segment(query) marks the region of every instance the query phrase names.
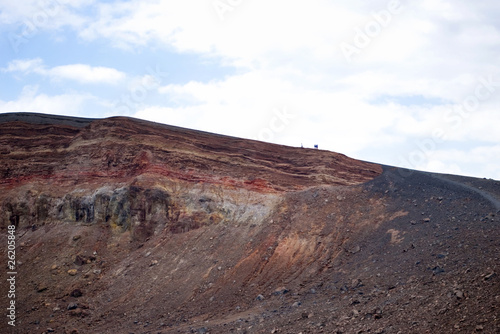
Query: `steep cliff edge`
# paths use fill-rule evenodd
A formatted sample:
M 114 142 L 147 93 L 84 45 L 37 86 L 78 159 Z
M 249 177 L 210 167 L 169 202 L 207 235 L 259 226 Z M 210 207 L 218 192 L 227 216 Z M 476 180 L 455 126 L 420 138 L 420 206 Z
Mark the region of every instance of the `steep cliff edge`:
M 459 177 L 437 176 L 421 172 L 401 173 L 399 169 L 358 161 L 333 152 L 286 147 L 201 132 L 122 117 L 94 120 L 30 114 L 0 115 L 0 216 L 1 240 L 5 245 L 8 225 L 17 226 L 17 285 L 18 321 L 13 333 L 40 333 L 53 331 L 63 333 L 274 333 L 325 332 L 421 333 L 430 332 L 453 333 L 477 331 L 492 333 L 499 329 L 497 305 L 500 300 L 498 273 L 500 243 L 497 213 L 494 200 L 500 197 L 500 182 Z

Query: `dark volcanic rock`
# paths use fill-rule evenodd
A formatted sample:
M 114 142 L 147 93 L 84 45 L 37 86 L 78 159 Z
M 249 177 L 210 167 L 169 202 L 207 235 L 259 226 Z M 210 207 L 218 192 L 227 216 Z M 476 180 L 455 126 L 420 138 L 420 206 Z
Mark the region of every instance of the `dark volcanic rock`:
M 73 310 L 78 308 L 76 307 L 78 307 L 76 303 L 70 303 L 69 305 L 68 303 L 67 310 Z
M 80 289 L 76 289 L 72 291 L 70 295 L 70 296 L 75 297 L 77 298 L 82 296 L 83 294 L 81 290 Z

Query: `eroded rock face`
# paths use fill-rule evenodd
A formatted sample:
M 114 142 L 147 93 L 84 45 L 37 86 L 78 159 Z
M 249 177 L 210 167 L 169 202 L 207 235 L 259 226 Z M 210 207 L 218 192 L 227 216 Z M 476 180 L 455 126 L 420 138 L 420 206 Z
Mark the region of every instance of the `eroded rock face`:
M 18 327 L 29 334 L 47 331 L 93 333 L 141 332 L 168 333 L 231 333 L 308 332 L 441 333 L 482 331 L 498 332 L 496 305 L 498 297 L 498 203 L 500 182 L 408 172 L 359 161 L 331 152 L 285 147 L 183 129 L 125 118 L 87 120 L 44 116 L 0 117 L 0 242 L 5 244 L 7 225 L 16 225 L 19 279 L 17 283 Z M 2 294 L 0 304 L 8 302 Z
M 159 189 L 145 189 L 134 186 L 112 189 L 108 187 L 97 189 L 94 193 L 87 195 L 78 192 L 69 193 L 62 197 L 53 197 L 49 194 L 39 194 L 29 191 L 15 198 L 6 198 L 3 205 L 2 220 L 14 224 L 19 228 L 34 227 L 57 221 L 68 223 L 101 224 L 106 223 L 113 227 L 119 227 L 124 230 L 131 229 L 135 222 L 141 222 L 145 225 L 167 225 L 167 221 L 171 220 L 170 213 L 171 207 L 170 196 L 166 191 Z
M 34 227 L 56 222 L 92 224 L 105 224 L 125 231 L 132 230 L 134 238 L 143 239 L 162 228 L 174 233 L 180 233 L 226 220 L 239 220 L 252 214 L 258 197 L 274 197 L 288 191 L 295 191 L 321 184 L 346 185 L 364 182 L 380 174 L 381 166 L 357 161 L 335 153 L 299 149 L 248 141 L 124 118 L 89 120 L 49 117 L 45 115 L 10 115 L 4 115 L 0 128 L 0 152 L 2 159 L 0 166 L 0 185 L 1 225 L 14 224 L 21 228 Z M 274 199 L 262 205 L 267 213 L 273 209 Z
M 118 117 L 90 122 L 86 127 L 77 128 L 62 124 L 31 124 L 20 122 L 0 123 L 0 149 L 2 160 L 0 167 L 2 188 L 17 187 L 30 182 L 40 182 L 43 187 L 48 185 L 86 189 L 104 182 L 130 182 L 136 177 L 147 174 L 161 176 L 171 179 L 242 188 L 264 192 L 298 190 L 321 184 L 344 185 L 358 184 L 374 178 L 382 172 L 380 166 L 351 159 L 343 155 L 325 151 L 294 148 L 216 135 Z M 52 187 L 51 191 L 58 191 Z
M 7 197 L 3 200 L 1 216 L 3 225 L 12 224 L 21 229 L 30 228 L 34 229 L 46 224 L 59 223 L 92 225 L 99 224 L 122 232 L 131 231 L 134 241 L 142 241 L 165 230 L 171 233 L 184 233 L 208 225 L 217 224 L 224 221 L 243 222 L 253 219 L 260 222 L 272 209 L 277 200 L 277 195 L 271 194 L 248 193 L 211 187 L 201 188 L 187 184 L 184 190 L 173 194 L 171 189 L 151 188 L 144 188 L 136 186 L 126 186 L 114 189 L 110 187 L 99 188 L 90 193 L 79 191 L 68 193 L 61 197 L 53 197 L 49 194 L 35 192 L 31 190 L 14 197 Z M 239 202 L 243 194 L 244 203 Z

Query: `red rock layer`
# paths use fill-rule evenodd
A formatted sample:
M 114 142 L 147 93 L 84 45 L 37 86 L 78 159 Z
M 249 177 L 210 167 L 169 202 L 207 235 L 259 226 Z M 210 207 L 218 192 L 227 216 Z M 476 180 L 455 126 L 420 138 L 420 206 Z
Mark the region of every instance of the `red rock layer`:
M 23 122 L 10 122 L 0 123 L 0 185 L 4 188 L 37 181 L 52 184 L 72 186 L 79 183 L 94 184 L 127 180 L 144 174 L 160 176 L 197 183 L 220 184 L 229 187 L 239 187 L 262 192 L 275 192 L 297 190 L 324 184 L 337 185 L 351 185 L 365 182 L 379 175 L 382 170 L 379 165 L 358 161 L 333 152 L 287 147 L 190 130 L 122 117 L 96 120 L 81 128 L 62 124 L 31 124 Z

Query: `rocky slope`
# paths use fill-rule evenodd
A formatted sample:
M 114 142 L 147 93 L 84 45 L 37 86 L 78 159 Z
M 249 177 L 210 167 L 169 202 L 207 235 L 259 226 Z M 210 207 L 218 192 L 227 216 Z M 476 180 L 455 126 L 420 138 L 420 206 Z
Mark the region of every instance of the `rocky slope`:
M 0 114 L 0 240 L 6 245 L 9 225 L 17 226 L 16 328 L 0 323 L 1 333 L 428 333 L 495 333 L 500 331 L 499 237 L 500 182 L 410 171 L 358 161 L 336 153 L 280 146 L 201 132 L 121 117 L 95 120 L 32 114 Z M 2 293 L 0 303 L 7 306 L 7 293 Z M 0 253 L 7 263 L 6 246 Z

